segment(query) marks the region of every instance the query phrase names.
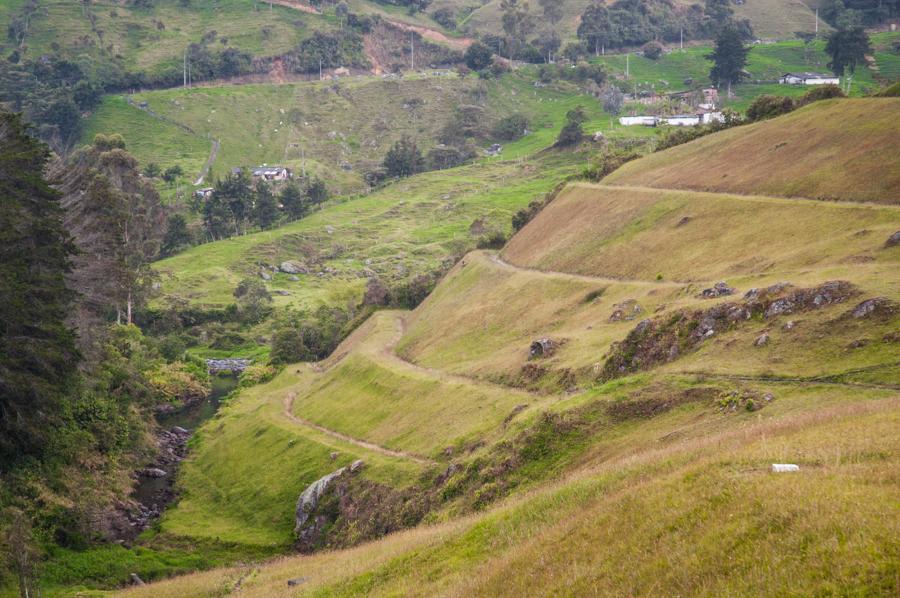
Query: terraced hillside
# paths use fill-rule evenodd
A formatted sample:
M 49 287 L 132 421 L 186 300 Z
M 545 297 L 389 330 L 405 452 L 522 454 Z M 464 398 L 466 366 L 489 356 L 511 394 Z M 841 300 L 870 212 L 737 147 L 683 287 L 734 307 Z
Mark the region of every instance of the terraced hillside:
M 570 186 L 500 252 L 473 252 L 460 261 L 429 298 L 412 313 L 380 312 L 321 364 L 288 367 L 271 383 L 240 393 L 218 419 L 205 426 L 181 477 L 182 499 L 161 522 L 161 538 L 221 540 L 252 545 L 287 546 L 292 536 L 295 495 L 318 477 L 358 458 L 365 464 L 341 473 L 299 528 L 301 547 L 344 549 L 207 572 L 131 590 L 129 596 L 255 595 L 439 595 L 608 594 L 613 595 L 886 594 L 897 585 L 898 485 L 900 402 L 900 247 L 887 241 L 900 227 L 900 207 L 883 197 L 858 203 L 853 178 L 831 188 L 839 201 L 771 198 L 748 182 L 743 195 L 600 184 Z M 820 141 L 844 152 L 854 140 L 825 126 Z M 753 136 L 759 129 L 737 128 L 685 146 L 735 139 L 735 130 Z M 792 143 L 791 115 L 773 121 L 772 141 L 781 122 L 784 142 Z M 751 152 L 737 165 L 752 172 L 767 156 Z M 771 463 L 798 463 L 797 474 L 772 474 Z M 632 164 L 633 173 L 655 166 L 656 155 Z M 419 523 L 417 528 L 354 547 L 363 541 Z
M 643 161 L 626 165 L 606 179 L 606 183 L 641 186 L 823 199 L 837 199 L 897 204 L 900 200 L 900 163 L 893 159 L 896 155 L 897 122 L 900 117 L 900 102 L 891 98 L 873 98 L 863 100 L 818 102 L 779 119 L 743 127 L 654 154 Z

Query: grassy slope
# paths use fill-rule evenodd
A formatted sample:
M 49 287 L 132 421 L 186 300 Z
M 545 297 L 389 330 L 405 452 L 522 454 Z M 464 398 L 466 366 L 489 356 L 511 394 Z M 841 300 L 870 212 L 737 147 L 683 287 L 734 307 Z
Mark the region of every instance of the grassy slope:
M 381 313 L 353 335 L 319 371 L 293 366 L 270 383 L 245 392 L 206 428 L 181 478 L 186 497 L 162 521 L 164 535 L 206 538 L 213 536 L 262 545 L 288 541 L 293 498 L 305 480 L 334 465 L 324 453 L 334 437 L 290 421 L 281 411 L 287 393 L 295 393 L 294 413 L 337 432 L 435 456 L 439 462 L 469 459 L 462 453 L 434 453 L 454 438 L 484 436 L 491 442 L 506 440 L 542 420 L 542 409 L 577 417 L 578 409 L 596 410 L 601 428 L 581 440 L 562 433 L 552 453 L 532 455 L 525 468 L 533 480 L 556 479 L 542 488 L 515 495 L 488 512 L 397 535 L 356 549 L 200 574 L 142 589 L 156 596 L 193 596 L 227 591 L 240 579 L 242 594 L 284 594 L 288 578 L 307 578 L 294 592 L 318 595 L 520 595 L 525 592 L 581 594 L 592 588 L 608 594 L 884 593 L 896 585 L 897 464 L 900 456 L 895 430 L 898 420 L 896 368 L 868 374 L 868 386 L 789 380 L 784 377 L 842 373 L 851 367 L 898 362 L 898 345 L 880 339 L 898 325 L 897 317 L 846 322 L 846 304 L 803 314 L 793 336 L 777 332 L 783 318 L 770 322 L 773 338 L 765 348 L 752 347 L 762 323 L 750 322 L 657 371 L 570 393 L 545 395 L 504 428 L 490 424 L 521 400 L 516 391 L 459 379 L 457 375 L 502 376 L 523 365 L 528 341 L 545 333 L 570 339 L 547 366 L 589 369 L 633 324 L 605 324 L 614 302 L 635 297 L 647 313 L 712 304 L 695 297 L 700 288 L 726 272 L 740 290 L 781 280 L 807 286 L 840 277 L 861 287 L 860 299 L 875 295 L 900 297 L 896 266 L 900 250 L 880 248 L 898 223 L 896 207 L 580 185 L 568 190 L 512 241 L 506 256 L 553 254 L 561 269 L 576 269 L 565 253 L 547 248 L 567 246 L 603 274 L 620 267 L 634 282 L 517 270 L 496 262 L 486 252 L 469 255 L 410 318 L 409 331 L 399 345 L 404 356 L 417 362 L 418 369 L 390 355 L 397 314 Z M 774 393 L 776 400 L 757 413 L 723 412 L 713 399 L 687 403 L 655 417 L 610 418 L 605 406 L 645 391 L 669 394 L 700 385 Z M 374 464 L 365 474 L 398 487 L 410 482 L 421 465 L 344 444 L 339 463 L 360 455 Z M 756 260 L 736 260 L 764 229 L 769 269 Z M 658 263 L 698 283 L 693 286 L 654 281 Z M 802 473 L 783 477 L 767 473 L 772 462 L 799 462 Z M 850 351 L 850 340 L 869 338 L 870 344 Z M 852 195 L 854 180 L 846 180 L 841 193 Z M 755 379 L 739 382 L 727 376 L 744 373 Z M 694 219 L 679 228 L 680 210 Z M 434 519 L 448 520 L 453 506 Z
M 89 10 L 96 18 L 97 28 L 103 32 L 102 47 L 112 46 L 111 53 L 100 52 L 100 42 L 79 2 L 67 0 L 43 0 L 40 16 L 33 21 L 27 40 L 28 56 L 35 58 L 52 50 L 52 44 L 58 44 L 62 50 L 91 58 L 101 65 L 116 57 L 127 70 L 157 73 L 176 67 L 180 69 L 182 54 L 189 43 L 198 43 L 205 33 L 215 31 L 216 39 L 225 38 L 230 46 L 262 56 L 269 56 L 286 52 L 314 31 L 335 26 L 322 18 L 275 5 L 271 10 L 261 2 L 246 0 L 193 1 L 187 9 L 177 0 L 156 0 L 150 9 L 135 8 L 114 0 L 94 0 Z M 254 4 L 259 4 L 259 10 L 254 10 Z M 217 40 L 212 47 L 220 45 Z
M 512 500 L 484 514 L 395 535 L 355 549 L 280 560 L 269 565 L 218 570 L 131 590 L 127 596 L 198 596 L 225 591 L 241 578 L 241 595 L 264 596 L 287 594 L 286 580 L 304 577 L 304 584 L 290 591 L 291 595 L 517 595 L 529 593 L 658 595 L 663 590 L 689 595 L 891 592 L 896 582 L 897 482 L 893 473 L 900 449 L 892 430 L 899 424 L 897 400 L 878 400 L 884 393 L 865 391 L 846 395 L 819 387 L 793 393 L 762 413 L 719 417 L 694 409 L 680 410 L 644 425 L 657 440 L 618 455 L 596 455 L 591 466 L 562 483 Z M 767 472 L 770 462 L 798 461 L 804 470 L 793 476 L 775 476 Z M 681 428 L 681 436 L 665 436 L 665 431 Z
M 900 203 L 900 163 L 890 159 L 896 152 L 896 139 L 900 129 L 900 101 L 891 98 L 817 102 L 778 119 L 729 130 L 628 164 L 608 177 L 605 183 L 816 198 L 836 198 L 887 203 Z
M 814 42 L 807 48 L 800 40 L 753 45 L 748 57 L 747 71 L 752 75 L 749 82 L 734 87 L 735 98 L 725 100 L 726 105 L 743 111 L 755 97 L 765 93 L 777 95 L 801 95 L 807 91 L 806 87 L 753 82 L 775 81 L 787 71 L 830 71 L 827 67 L 829 59 L 824 50 L 825 44 L 823 40 Z M 709 72 L 712 64 L 706 57 L 712 49 L 704 46 L 693 46 L 680 50 L 673 50 L 655 61 L 634 54 L 630 55 L 628 61 L 630 80 L 641 89 L 663 92 L 684 91 L 697 84 L 710 85 Z M 880 76 L 895 81 L 898 77 L 893 72 L 894 55 L 889 52 L 890 42 L 899 38 L 899 33 L 883 33 L 872 36 L 876 48 L 883 48 L 876 55 L 886 66 Z M 626 56 L 616 54 L 591 58 L 592 62 L 604 64 L 610 73 L 617 77 L 625 76 Z M 868 69 L 860 69 L 855 76 L 852 91 L 853 96 L 878 88 L 879 84 Z M 693 80 L 689 85 L 686 79 Z
M 570 85 L 538 89 L 532 86 L 532 72 L 483 83 L 473 77 L 461 80 L 454 76 L 415 75 L 394 82 L 368 76 L 344 80 L 340 84 L 312 82 L 281 85 L 238 85 L 143 92 L 131 97 L 137 103 L 146 102 L 153 111 L 196 132 L 203 143 L 195 142 L 184 161 L 201 166 L 209 154 L 208 135 L 222 142 L 212 175 L 221 177 L 234 167 L 281 162 L 300 172 L 305 157 L 307 170 L 326 178 L 334 189 L 361 190 L 363 174 L 379 165 L 390 146 L 403 135 L 411 135 L 425 153 L 434 146 L 439 132 L 451 118 L 456 107 L 462 104 L 485 104 L 484 130 L 489 132 L 495 121 L 515 111 L 528 116 L 535 132 L 507 149 L 503 157 L 520 157 L 552 144 L 568 110 L 581 103 L 597 127 L 608 122 L 595 99 L 582 95 Z M 149 115 L 117 98 L 109 98 L 88 123 L 88 132 L 120 133 L 127 139 L 145 139 Z M 164 146 L 141 143 L 133 148 L 139 161 L 165 162 Z M 163 133 L 171 126 L 162 122 L 157 128 Z
M 548 155 L 542 158 L 523 162 L 498 162 L 424 174 L 398 183 L 365 197 L 331 205 L 298 222 L 276 229 L 197 247 L 157 264 L 164 294 L 182 297 L 199 304 L 222 305 L 233 301 L 232 290 L 243 277 L 257 275 L 259 260 L 275 265 L 291 258 L 304 261 L 309 248 L 327 255 L 336 246 L 341 250 L 320 264 L 334 269 L 338 273 L 326 276 L 302 275 L 300 282 L 291 282 L 287 275 L 277 274 L 271 288 L 291 293 L 286 297 L 275 297 L 278 303 L 314 307 L 322 303 L 345 305 L 348 300 L 358 301 L 366 282 L 359 272 L 368 267 L 390 280 L 399 276 L 398 272 L 417 272 L 433 270 L 449 255 L 463 252 L 475 242 L 468 228 L 477 218 L 483 218 L 488 229 L 507 230 L 511 213 L 550 190 L 557 181 L 575 171 L 569 155 Z
M 157 119 L 134 106 L 129 105 L 122 96 L 105 96 L 101 104 L 87 122 L 83 136 L 84 141 L 88 142 L 97 134 L 121 133 L 125 135 L 129 152 L 138 157 L 142 165 L 153 161 L 163 169 L 179 164 L 192 182 L 199 174 L 210 152 L 211 142 L 179 127 L 174 124 Z
M 748 0 L 743 5 L 735 6 L 737 18 L 748 18 L 757 36 L 762 38 L 791 39 L 796 31 L 813 31 L 815 27 L 814 13 L 800 0 Z M 436 0 L 432 3 L 431 8 L 451 7 L 463 12 L 468 7 L 475 8 L 469 17 L 464 20 L 463 29 L 476 32 L 495 32 L 501 29 L 501 17 L 500 0 L 490 0 L 486 2 L 474 2 L 470 0 Z M 563 38 L 574 38 L 580 16 L 591 0 L 565 0 L 563 8 L 564 15 L 560 25 L 560 33 Z M 541 23 L 541 10 L 538 2 L 530 2 L 531 14 Z M 676 0 L 677 4 L 688 5 L 696 3 L 691 0 Z M 820 22 L 820 29 L 828 28 L 826 24 Z
M 896 207 L 761 198 L 639 188 L 579 185 L 571 189 L 549 207 L 508 244 L 503 254 L 510 262 L 519 266 L 616 278 L 651 280 L 660 274 L 662 279 L 695 282 L 739 277 L 752 282 L 753 278 L 766 278 L 793 271 L 850 264 L 856 267 L 880 267 L 895 260 L 894 250 L 882 247 L 897 226 L 900 210 Z M 757 216 L 766 224 L 766 231 L 759 231 Z M 836 231 L 830 236 L 821 235 L 821 229 Z

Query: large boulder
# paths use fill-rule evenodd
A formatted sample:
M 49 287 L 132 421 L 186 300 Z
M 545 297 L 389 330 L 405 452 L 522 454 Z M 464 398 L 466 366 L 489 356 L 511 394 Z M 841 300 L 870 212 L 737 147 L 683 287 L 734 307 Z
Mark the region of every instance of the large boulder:
M 363 465 L 363 461 L 357 460 L 348 467 L 341 468 L 323 477 L 309 485 L 299 497 L 296 505 L 295 516 L 295 534 L 300 535 L 304 526 L 318 505 L 320 500 L 325 493 L 334 481 L 348 472 L 353 473 L 359 470 Z
M 900 230 L 891 235 L 885 243 L 885 247 L 891 247 L 900 246 Z
M 279 267 L 280 271 L 287 274 L 295 275 L 300 274 L 304 274 L 308 273 L 308 270 L 304 264 L 294 261 L 289 260 L 281 263 Z

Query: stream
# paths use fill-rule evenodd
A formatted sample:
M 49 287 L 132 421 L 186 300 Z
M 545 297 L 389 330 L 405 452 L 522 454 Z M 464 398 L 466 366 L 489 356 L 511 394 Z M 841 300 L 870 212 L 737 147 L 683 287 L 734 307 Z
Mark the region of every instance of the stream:
M 157 415 L 156 418 L 160 428 L 158 439 L 160 446 L 160 454 L 156 462 L 138 472 L 138 481 L 131 495 L 132 499 L 138 503 L 139 512 L 129 513 L 129 519 L 136 535 L 146 527 L 149 521 L 159 516 L 174 498 L 174 484 L 178 466 L 186 453 L 186 444 L 193 431 L 215 415 L 222 399 L 235 389 L 238 383 L 238 373 L 219 373 L 211 377 L 211 394 L 205 399 L 176 412 Z

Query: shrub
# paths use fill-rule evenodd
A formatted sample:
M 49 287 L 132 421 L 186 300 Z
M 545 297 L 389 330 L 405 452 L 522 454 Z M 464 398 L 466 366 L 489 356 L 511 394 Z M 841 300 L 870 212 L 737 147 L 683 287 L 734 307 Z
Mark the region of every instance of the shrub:
M 480 42 L 474 42 L 466 51 L 464 57 L 464 61 L 469 68 L 475 71 L 480 71 L 490 66 L 494 62 L 492 50 L 486 45 Z
M 655 60 L 659 59 L 662 55 L 663 51 L 663 47 L 660 43 L 655 41 L 651 41 L 644 45 L 642 49 L 644 56 L 651 60 Z
M 495 124 L 493 131 L 494 137 L 502 140 L 513 141 L 523 137 L 527 129 L 529 123 L 526 117 L 518 112 L 502 119 Z
M 585 113 L 583 107 L 579 106 L 567 112 L 566 119 L 566 123 L 560 132 L 557 140 L 556 145 L 560 147 L 574 146 L 581 142 L 584 136 L 583 129 L 583 125 L 587 118 Z
M 449 30 L 452 30 L 456 28 L 456 17 L 454 11 L 450 8 L 445 7 L 435 10 L 432 14 L 432 19 L 443 27 Z
M 847 97 L 838 85 L 830 84 L 815 87 L 803 95 L 797 102 L 797 107 L 804 106 L 814 102 L 822 100 Z
M 747 109 L 747 117 L 750 121 L 754 122 L 782 115 L 793 111 L 796 107 L 795 101 L 789 97 L 781 97 L 769 95 L 761 95 L 755 99 Z
M 404 136 L 389 150 L 384 160 L 383 165 L 388 176 L 393 177 L 404 177 L 413 175 L 423 171 L 425 167 L 425 160 L 414 140 L 408 136 Z
M 481 237 L 480 237 L 476 245 L 478 249 L 493 249 L 498 250 L 503 248 L 507 241 L 506 235 L 499 231 L 494 231 Z

